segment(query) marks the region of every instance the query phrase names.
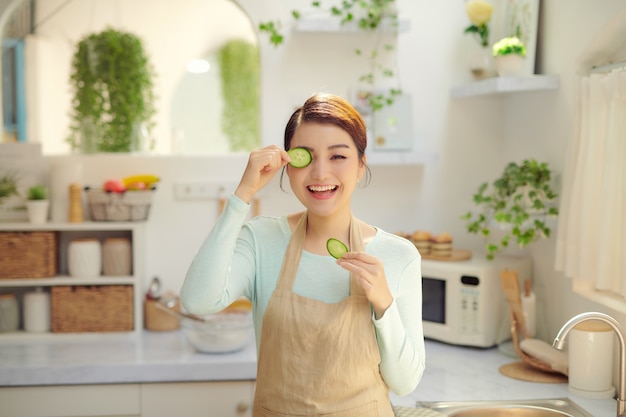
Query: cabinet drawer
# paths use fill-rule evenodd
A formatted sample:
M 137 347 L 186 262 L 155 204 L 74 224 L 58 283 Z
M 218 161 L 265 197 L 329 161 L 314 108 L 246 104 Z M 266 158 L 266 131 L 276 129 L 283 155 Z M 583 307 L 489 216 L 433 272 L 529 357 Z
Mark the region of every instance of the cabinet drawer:
M 142 417 L 170 417 L 175 416 L 196 417 L 251 417 L 254 385 L 253 381 L 222 381 L 216 382 L 161 383 L 149 384 L 142 384 L 141 390 L 142 412 Z
M 99 416 L 140 416 L 140 389 L 138 384 L 121 384 L 119 385 L 97 385 L 29 387 L 14 387 L 0 388 L 0 415 L 15 417 L 76 417 Z

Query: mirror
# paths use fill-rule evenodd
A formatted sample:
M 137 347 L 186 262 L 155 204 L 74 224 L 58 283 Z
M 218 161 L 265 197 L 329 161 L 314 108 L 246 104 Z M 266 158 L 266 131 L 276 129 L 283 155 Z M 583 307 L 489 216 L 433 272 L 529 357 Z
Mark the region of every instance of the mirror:
M 229 138 L 221 130 L 223 105 L 219 50 L 230 40 L 241 39 L 258 48 L 256 31 L 251 21 L 244 11 L 232 0 L 14 0 L 5 11 L 0 24 L 4 23 L 3 40 L 14 39 L 20 25 L 27 28 L 22 28 L 25 98 L 24 114 L 27 141 L 42 143 L 43 154 L 66 154 L 72 152 L 66 140 L 69 134 L 71 97 L 69 82 L 72 57 L 76 43 L 88 33 L 101 31 L 109 26 L 134 33 L 142 39 L 156 73 L 155 88 L 157 113 L 154 118 L 156 124 L 149 134 L 154 141 L 153 154 L 204 154 L 230 152 Z M 6 127 L 8 118 L 16 118 L 6 108 L 13 105 L 15 95 L 20 93 L 3 86 L 3 111 Z M 188 62 L 202 58 L 206 71 L 192 73 L 187 70 Z M 3 53 L 3 72 L 12 60 Z M 18 136 L 5 130 L 4 142 Z

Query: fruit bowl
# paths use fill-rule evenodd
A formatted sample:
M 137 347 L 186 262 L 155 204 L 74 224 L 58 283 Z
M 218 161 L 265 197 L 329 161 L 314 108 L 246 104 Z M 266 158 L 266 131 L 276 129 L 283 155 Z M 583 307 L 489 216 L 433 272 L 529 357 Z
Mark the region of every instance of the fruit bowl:
M 246 347 L 253 340 L 254 330 L 252 315 L 251 311 L 243 311 L 239 312 L 224 312 L 199 318 L 180 317 L 181 327 L 186 338 L 190 345 L 194 347 L 198 352 L 205 353 L 226 353 L 238 351 Z

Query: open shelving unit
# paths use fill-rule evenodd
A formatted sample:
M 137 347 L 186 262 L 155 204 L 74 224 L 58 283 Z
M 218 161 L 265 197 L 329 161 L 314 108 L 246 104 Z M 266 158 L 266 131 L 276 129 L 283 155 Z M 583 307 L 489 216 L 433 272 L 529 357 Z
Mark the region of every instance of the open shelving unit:
M 92 286 L 125 285 L 131 286 L 133 291 L 133 330 L 129 332 L 93 332 L 71 333 L 28 333 L 22 330 L 15 332 L 0 333 L 0 343 L 9 340 L 15 341 L 31 338 L 37 339 L 55 337 L 75 337 L 114 334 L 138 335 L 143 329 L 143 281 L 145 273 L 144 262 L 144 248 L 145 222 L 94 222 L 89 221 L 80 223 L 61 223 L 51 222 L 43 224 L 33 224 L 26 222 L 0 222 L 0 232 L 35 232 L 44 231 L 57 233 L 58 237 L 57 252 L 58 272 L 56 276 L 43 278 L 0 278 L 0 293 L 13 292 L 17 294 L 34 287 L 41 287 L 47 290 L 56 286 Z M 69 243 L 73 238 L 94 237 L 102 241 L 108 237 L 127 237 L 131 240 L 132 256 L 132 276 L 103 276 L 91 277 L 69 276 L 68 271 L 67 252 Z M 21 299 L 20 301 L 20 317 L 23 313 Z

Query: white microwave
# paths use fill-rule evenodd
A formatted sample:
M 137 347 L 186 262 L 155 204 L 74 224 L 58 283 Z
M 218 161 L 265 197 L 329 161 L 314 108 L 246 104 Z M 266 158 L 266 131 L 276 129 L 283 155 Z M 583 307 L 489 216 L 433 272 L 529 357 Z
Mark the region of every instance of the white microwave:
M 474 254 L 472 259 L 464 261 L 446 261 L 422 260 L 422 294 L 423 298 L 422 309 L 423 328 L 425 338 L 462 346 L 491 347 L 510 338 L 510 317 L 508 305 L 501 285 L 500 276 L 501 271 L 507 268 L 518 272 L 520 282 L 531 278 L 532 264 L 529 258 L 498 256 L 494 261 L 488 261 L 483 254 Z

